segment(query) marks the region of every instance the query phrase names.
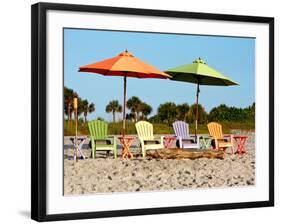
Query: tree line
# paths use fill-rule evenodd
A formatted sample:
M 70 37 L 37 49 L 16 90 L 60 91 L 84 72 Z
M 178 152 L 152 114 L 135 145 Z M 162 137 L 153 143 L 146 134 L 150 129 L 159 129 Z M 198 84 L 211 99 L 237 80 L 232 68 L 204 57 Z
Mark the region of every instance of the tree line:
M 66 87 L 64 87 L 64 112 L 67 117 L 68 122 L 69 121 L 73 119 L 72 118 L 74 113 L 73 101 L 74 97 L 77 97 L 78 99 L 78 106 L 77 110 L 78 116 L 83 115 L 84 117 L 84 121 L 86 124 L 88 114 L 89 114 L 95 111 L 95 104 L 93 103 L 89 103 L 86 99 L 82 99 L 82 98 L 78 96 L 78 94 L 71 89 Z
M 189 105 L 188 103 L 178 104 L 171 102 L 160 104 L 155 115 L 149 117 L 153 110 L 152 106 L 142 101 L 137 95 L 127 99 L 126 106 L 130 111 L 126 114 L 126 119 L 136 123 L 139 120 L 147 120 L 153 123 L 165 123 L 170 126 L 175 120 L 181 120 L 190 123 L 194 123 L 196 116 L 196 104 Z M 198 124 L 206 124 L 212 121 L 222 122 L 226 121 L 241 122 L 255 121 L 255 102 L 251 106 L 244 108 L 230 107 L 224 104 L 219 105 L 218 107 L 214 107 L 208 114 L 201 104 L 198 105 Z M 64 87 L 64 110 L 68 120 L 72 120 L 73 108 L 73 98 L 76 93 L 71 89 Z M 77 94 L 78 100 L 78 116 L 83 115 L 85 123 L 87 120 L 87 115 L 95 111 L 95 106 L 93 102 L 89 104 L 87 100 L 83 100 Z M 122 105 L 120 104 L 118 100 L 112 100 L 106 105 L 105 110 L 106 113 L 111 113 L 113 122 L 116 123 L 116 114 L 123 111 Z
M 255 102 L 251 106 L 244 108 L 230 107 L 224 104 L 218 106 L 213 108 L 208 114 L 204 108 L 200 103 L 198 106 L 198 124 L 206 124 L 213 121 L 219 122 L 223 122 L 227 121 L 232 122 L 255 122 Z M 157 114 L 149 118 L 149 120 L 156 123 L 161 122 L 170 125 L 177 120 L 182 120 L 188 123 L 194 123 L 196 116 L 196 104 L 192 104 L 190 107 L 187 103 L 177 105 L 171 101 L 166 103 L 162 104 L 158 107 Z

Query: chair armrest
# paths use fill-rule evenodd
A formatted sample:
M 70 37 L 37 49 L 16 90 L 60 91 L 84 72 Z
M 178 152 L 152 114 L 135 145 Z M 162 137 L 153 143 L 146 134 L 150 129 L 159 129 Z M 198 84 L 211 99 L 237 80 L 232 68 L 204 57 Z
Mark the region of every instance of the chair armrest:
M 191 140 L 195 142 L 196 140 L 196 143 L 199 141 L 200 137 L 198 134 L 197 137 L 193 136 L 191 136 L 188 138 L 183 139 L 181 138 L 182 141 L 187 140 Z
M 233 134 L 228 134 L 230 135 L 225 135 L 224 134 L 223 139 L 231 139 L 232 140 L 234 136 Z
M 199 139 L 197 138 L 201 136 L 194 137 L 196 136 L 192 136 L 190 137 L 182 140 L 192 140 Z
M 218 140 L 227 140 L 225 139 L 230 138 L 225 136 L 222 138 L 217 138 L 213 137 L 213 139 Z
M 117 137 L 115 136 L 107 136 L 107 138 L 105 139 L 93 139 L 92 143 L 93 142 L 98 145 L 99 144 L 104 144 L 102 143 L 98 143 L 98 144 L 95 142 L 105 142 L 105 144 L 111 143 L 109 144 L 112 145 L 117 145 Z
M 182 136 L 176 136 L 178 140 L 182 140 Z
M 117 141 L 117 136 L 112 135 L 108 135 L 110 136 L 106 136 L 108 137 L 106 138 L 114 141 Z
M 233 139 L 234 135 L 230 134 L 232 135 L 224 135 L 223 138 L 214 138 L 216 142 L 228 140 L 229 141 L 230 140 L 233 144 L 234 138 Z

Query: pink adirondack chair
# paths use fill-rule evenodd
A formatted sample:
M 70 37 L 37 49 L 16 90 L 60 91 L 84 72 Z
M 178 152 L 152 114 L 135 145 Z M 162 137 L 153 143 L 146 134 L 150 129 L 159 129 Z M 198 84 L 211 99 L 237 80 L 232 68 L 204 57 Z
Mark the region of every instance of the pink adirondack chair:
M 179 143 L 179 147 L 182 148 L 187 148 L 200 149 L 199 137 L 198 135 L 196 140 L 195 137 L 191 137 L 189 133 L 189 126 L 186 122 L 182 121 L 177 121 L 173 123 L 173 128 L 176 136 Z

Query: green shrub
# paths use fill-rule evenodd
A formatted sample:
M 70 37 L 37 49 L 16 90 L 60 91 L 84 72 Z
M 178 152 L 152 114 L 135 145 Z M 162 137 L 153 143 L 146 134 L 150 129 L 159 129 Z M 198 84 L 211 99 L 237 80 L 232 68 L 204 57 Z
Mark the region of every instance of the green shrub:
M 240 130 L 255 130 L 255 121 L 239 122 L 223 121 L 225 122 L 218 122 L 222 125 L 224 134 L 225 133 L 230 133 L 231 130 L 239 129 Z M 159 123 L 152 123 L 153 125 L 154 133 L 157 134 L 174 134 L 173 128 L 167 124 Z M 122 132 L 122 125 L 123 125 L 122 121 L 120 122 L 115 122 L 117 123 L 110 122 L 108 126 L 108 134 L 111 135 L 120 135 Z M 65 120 L 64 123 L 64 135 L 66 136 L 75 135 L 75 124 L 73 120 L 69 122 Z M 126 134 L 130 135 L 131 134 L 137 134 L 135 126 L 135 123 L 131 121 L 126 121 Z M 87 124 L 81 121 L 78 125 L 78 135 L 89 135 L 88 130 Z M 203 124 L 199 124 L 197 133 L 203 134 L 207 134 L 208 132 L 207 125 Z M 195 125 L 196 124 L 193 123 L 189 124 L 190 131 L 191 135 L 195 133 Z

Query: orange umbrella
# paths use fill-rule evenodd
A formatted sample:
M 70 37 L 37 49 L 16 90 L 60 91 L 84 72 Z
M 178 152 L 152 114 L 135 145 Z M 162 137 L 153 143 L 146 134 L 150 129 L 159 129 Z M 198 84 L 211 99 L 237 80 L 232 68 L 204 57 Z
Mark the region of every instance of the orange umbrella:
M 161 71 L 154 67 L 143 62 L 131 54 L 127 50 L 119 54 L 118 56 L 98 62 L 80 67 L 78 72 L 91 72 L 101 74 L 107 76 L 124 76 L 124 85 L 123 118 L 123 129 L 122 134 L 125 135 L 125 126 L 126 104 L 126 81 L 127 77 L 144 78 L 159 78 L 164 79 L 171 78 L 171 76 Z

